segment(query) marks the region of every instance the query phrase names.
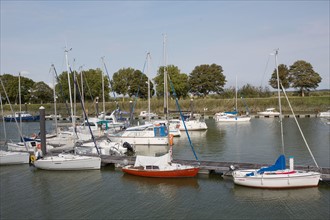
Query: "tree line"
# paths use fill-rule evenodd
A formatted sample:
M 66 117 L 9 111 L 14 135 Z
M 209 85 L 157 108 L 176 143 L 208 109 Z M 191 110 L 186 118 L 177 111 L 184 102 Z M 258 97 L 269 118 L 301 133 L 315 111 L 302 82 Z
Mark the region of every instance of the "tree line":
M 164 97 L 164 73 L 167 73 L 168 79 L 168 86 L 167 90 L 170 96 L 174 96 L 173 89 L 177 98 L 186 98 L 191 95 L 201 97 L 205 97 L 209 95 L 216 95 L 221 98 L 232 98 L 235 94 L 235 88 L 224 88 L 227 81 L 222 66 L 215 64 L 204 64 L 195 67 L 189 75 L 181 72 L 177 66 L 173 65 L 163 66 L 159 67 L 156 77 L 150 81 L 150 95 L 160 98 Z M 98 68 L 78 72 L 74 71 L 69 73 L 71 91 L 76 90 L 84 100 L 90 101 L 94 101 L 103 97 L 103 89 L 106 102 L 117 96 L 146 99 L 148 98 L 148 76 L 143 71 L 130 68 L 123 68 L 114 73 L 111 79 Z M 23 76 L 17 76 L 9 74 L 4 74 L 0 76 L 8 97 L 12 103 L 18 103 L 18 79 L 20 77 L 21 93 L 21 103 L 48 103 L 53 102 L 54 98 L 53 89 L 43 82 L 36 82 Z M 309 91 L 317 88 L 322 79 L 318 73 L 314 71 L 311 64 L 303 60 L 298 60 L 290 66 L 281 63 L 278 67 L 280 81 L 284 88 L 296 88 L 302 96 Z M 68 102 L 69 98 L 69 92 L 68 73 L 64 71 L 56 77 L 55 96 L 58 102 Z M 248 84 L 237 90 L 240 95 L 248 98 L 259 97 L 268 97 L 272 94 L 268 85 L 262 88 Z M 277 79 L 276 70 L 275 68 L 268 82 L 271 87 L 277 89 Z M 5 100 L 3 89 L 1 85 L 0 89 L 1 97 Z

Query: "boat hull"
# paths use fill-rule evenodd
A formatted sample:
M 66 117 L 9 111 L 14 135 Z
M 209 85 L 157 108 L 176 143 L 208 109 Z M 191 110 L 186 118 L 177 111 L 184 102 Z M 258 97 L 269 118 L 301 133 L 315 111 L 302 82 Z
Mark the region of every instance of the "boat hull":
M 194 177 L 198 174 L 199 170 L 199 168 L 194 167 L 185 169 L 169 170 L 164 170 L 166 171 L 160 170 L 142 170 L 134 168 L 125 167 L 121 169 L 124 172 L 132 175 L 146 177 L 165 178 L 173 178 L 190 177 Z
M 232 117 L 217 117 L 214 119 L 218 122 L 249 122 L 251 119 L 251 117 L 245 117 L 236 116 Z
M 29 158 L 30 154 L 26 152 L 16 152 L 4 151 L 0 151 L 0 165 L 6 165 L 21 164 L 25 164 L 29 163 Z
M 241 171 L 234 171 L 233 174 L 234 184 L 257 188 L 295 188 L 310 187 L 314 187 L 318 186 L 321 174 L 317 172 L 293 171 L 278 173 L 272 173 L 260 174 L 251 176 L 247 176 L 246 174 L 257 171 L 255 170 L 245 170 Z
M 40 116 L 39 115 L 37 116 L 31 116 L 21 117 L 21 120 L 24 122 L 29 122 L 38 121 L 40 120 Z M 4 120 L 7 122 L 15 122 L 15 120 L 16 118 L 16 121 L 20 121 L 20 117 L 4 117 Z
M 48 170 L 89 170 L 100 169 L 101 165 L 101 158 L 97 157 L 93 157 L 77 155 L 61 155 L 57 156 L 50 156 L 34 161 L 34 165 L 36 168 Z
M 152 137 L 134 136 L 108 136 L 108 137 L 111 141 L 116 142 L 122 143 L 127 142 L 134 145 L 168 145 L 168 137 Z
M 183 123 L 183 121 L 180 121 L 180 131 L 184 131 L 187 129 L 189 131 L 198 131 L 207 130 L 208 127 L 207 126 L 205 122 L 204 121 L 190 120 L 191 121 L 186 121 Z M 186 128 L 185 130 L 185 128 L 184 124 L 185 122 Z

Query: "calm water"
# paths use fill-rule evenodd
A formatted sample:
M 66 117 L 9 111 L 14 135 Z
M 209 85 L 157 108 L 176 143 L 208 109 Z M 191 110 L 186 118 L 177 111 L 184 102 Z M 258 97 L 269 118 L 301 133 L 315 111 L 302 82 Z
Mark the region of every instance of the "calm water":
M 118 169 L 111 167 L 104 167 L 98 171 L 80 171 L 70 172 L 37 170 L 26 165 L 0 166 L 0 208 L 0 219 L 18 219 L 22 218 L 39 219 L 213 219 L 328 219 L 330 212 L 330 186 L 323 183 L 316 188 L 285 190 L 276 190 L 254 189 L 234 185 L 230 178 L 223 178 L 217 175 L 212 176 L 200 174 L 196 178 L 182 179 L 155 179 L 131 176 L 124 174 Z M 281 151 L 281 145 L 278 119 L 252 119 L 250 123 L 240 124 L 218 124 L 210 118 L 207 122 L 209 129 L 205 132 L 191 132 L 191 138 L 198 156 L 200 160 L 273 163 Z M 329 167 L 329 126 L 319 118 L 300 118 L 299 122 L 312 151 L 319 166 Z M 293 119 L 285 117 L 284 122 L 285 132 L 286 154 L 295 156 L 295 164 L 308 165 L 314 165 Z M 193 155 L 187 142 L 187 137 L 183 136 L 175 139 L 174 157 L 182 159 L 193 159 Z M 167 149 L 160 148 L 140 147 L 138 153 L 150 155 L 159 153 Z M 7 138 L 18 139 L 16 125 L 7 122 Z M 25 123 L 23 127 L 23 133 L 30 134 L 38 131 L 38 123 Z M 51 130 L 52 126 L 49 121 L 46 128 Z M 3 139 L 3 128 L 0 127 L 1 139 Z

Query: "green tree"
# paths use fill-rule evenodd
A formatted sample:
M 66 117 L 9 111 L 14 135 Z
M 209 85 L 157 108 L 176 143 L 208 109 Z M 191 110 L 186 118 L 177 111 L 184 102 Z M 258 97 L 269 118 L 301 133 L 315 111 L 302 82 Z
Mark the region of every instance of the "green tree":
M 123 68 L 121 69 L 115 73 L 114 72 L 112 82 L 113 90 L 118 94 L 124 95 L 122 96 L 124 100 L 124 96 L 128 95 L 130 97 L 135 96 L 146 99 L 148 98 L 148 77 L 143 73 L 139 70 L 136 70 L 132 68 Z M 150 95 L 153 96 L 155 92 L 153 88 L 153 84 L 150 80 Z
M 32 103 L 39 103 L 43 104 L 44 103 L 48 103 L 53 101 L 53 91 L 48 85 L 43 82 L 36 82 L 31 89 L 31 99 L 30 99 Z
M 129 87 L 128 94 L 130 97 L 135 96 L 140 97 L 138 98 L 148 99 L 148 77 L 143 73 L 139 70 L 136 70 L 132 72 L 130 78 L 130 83 Z M 151 98 L 153 96 L 155 92 L 153 88 L 153 84 L 150 80 L 150 94 Z
M 177 98 L 179 99 L 182 97 L 187 97 L 188 95 L 189 88 L 188 81 L 188 76 L 185 74 L 180 72 L 179 68 L 177 66 L 171 65 L 166 66 L 166 71 L 170 79 L 171 80 L 166 80 L 168 81 L 168 86 L 167 90 L 173 97 L 173 92 L 171 86 L 170 87 L 170 82 L 171 81 L 172 82 Z M 156 85 L 157 97 L 164 97 L 164 66 L 161 66 L 158 70 L 157 75 L 154 79 Z
M 225 85 L 226 81 L 225 77 L 223 74 L 223 70 L 221 66 L 219 65 L 213 64 L 209 65 L 207 64 L 203 64 L 205 65 L 196 66 L 194 70 L 190 73 L 189 78 L 190 92 L 195 95 L 202 96 L 206 97 L 205 96 L 212 92 L 219 94 L 223 91 L 223 86 Z
M 255 98 L 260 97 L 261 92 L 262 94 L 262 89 L 260 86 L 259 88 L 251 85 L 249 84 L 244 85 L 241 89 L 238 89 L 238 94 L 239 98 L 241 96 L 252 98 Z
M 85 100 L 91 100 L 97 97 L 102 97 L 103 94 L 102 89 L 102 73 L 101 69 L 97 68 L 98 69 L 90 69 L 86 71 L 83 71 L 79 74 L 76 73 L 76 78 L 80 92 L 82 91 L 81 86 L 81 74 L 83 74 L 84 94 Z M 67 72 L 63 72 L 58 76 L 59 80 L 56 85 L 56 93 L 59 98 L 59 101 L 65 102 L 70 100 L 69 95 L 69 86 Z M 105 96 L 105 100 L 109 100 L 109 94 L 110 90 L 108 77 L 103 75 L 104 83 Z M 74 86 L 75 86 L 73 77 L 74 73 L 70 73 L 70 81 L 72 98 L 74 94 Z M 78 96 L 78 92 L 77 90 L 77 98 Z M 60 86 L 62 88 L 62 92 L 61 90 Z
M 4 85 L 6 92 L 11 103 L 12 104 L 16 103 L 17 105 L 19 102 L 19 76 L 15 76 L 8 74 L 4 74 L 0 77 Z M 21 76 L 20 77 L 20 81 L 21 89 L 20 87 L 21 93 L 21 103 L 26 103 L 30 102 L 30 98 L 31 96 L 30 92 L 35 82 L 32 80 L 28 78 Z M 1 87 L 1 90 L 0 88 L 1 94 L 4 94 L 4 92 Z
M 105 100 L 108 101 L 110 100 L 110 92 L 111 90 L 109 80 L 107 75 L 103 73 L 101 69 L 97 68 L 98 69 L 91 69 L 84 71 L 82 71 L 79 75 L 78 73 L 77 80 L 79 84 L 80 90 L 81 91 L 82 91 L 81 86 L 81 73 L 83 76 L 83 81 L 84 91 L 83 89 L 84 95 L 84 100 L 88 100 L 92 101 L 97 97 L 102 97 L 103 94 L 102 89 L 102 78 L 103 76 L 104 84 L 104 92 Z
M 281 64 L 278 66 L 279 76 L 280 83 L 282 83 L 283 87 L 286 88 L 286 89 L 290 87 L 290 81 L 291 81 L 289 73 L 289 69 L 285 64 Z M 269 84 L 272 88 L 277 89 L 277 70 L 275 69 L 272 74 L 270 81 L 269 79 Z
M 307 62 L 302 60 L 297 60 L 294 64 L 290 66 L 289 72 L 291 80 L 292 86 L 294 88 L 298 88 L 301 94 L 301 96 L 304 96 L 304 91 L 310 91 L 308 90 L 313 89 L 317 88 L 322 79 L 320 75 L 316 72 L 314 71 L 312 66 L 311 64 Z
M 9 99 L 12 104 L 16 103 L 14 102 L 18 103 L 18 77 L 14 76 L 10 74 L 4 74 L 0 76 L 1 78 L 1 80 L 5 88 L 4 88 Z M 2 86 L 0 86 L 0 92 L 2 95 L 2 97 L 6 99 L 5 94 L 5 93 Z M 5 101 L 8 102 L 8 100 Z

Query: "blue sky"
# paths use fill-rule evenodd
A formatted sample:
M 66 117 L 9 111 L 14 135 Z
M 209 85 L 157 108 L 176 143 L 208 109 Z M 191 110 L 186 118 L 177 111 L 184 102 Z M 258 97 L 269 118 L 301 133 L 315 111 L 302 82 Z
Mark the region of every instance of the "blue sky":
M 102 68 L 101 57 L 105 57 L 107 67 L 111 75 L 121 68 L 131 67 L 142 71 L 147 51 L 151 53 L 151 62 L 150 77 L 154 78 L 159 66 L 163 65 L 163 33 L 167 34 L 167 64 L 177 65 L 182 73 L 188 74 L 198 65 L 215 63 L 222 66 L 227 80 L 225 87 L 235 86 L 235 78 L 237 77 L 239 87 L 248 83 L 254 86 L 266 86 L 274 68 L 274 57 L 268 57 L 275 48 L 279 48 L 279 63 L 289 66 L 298 60 L 304 60 L 312 64 L 315 71 L 321 75 L 322 79 L 318 89 L 329 89 L 329 1 L 14 1 L 1 1 L 1 74 L 8 73 L 16 75 L 21 71 L 27 77 L 37 81 L 52 82 L 52 77 L 49 71 L 51 64 L 54 64 L 58 72 L 66 71 L 64 51 L 66 46 L 73 49 L 69 53 L 69 61 L 77 71 L 81 65 L 85 69 Z

